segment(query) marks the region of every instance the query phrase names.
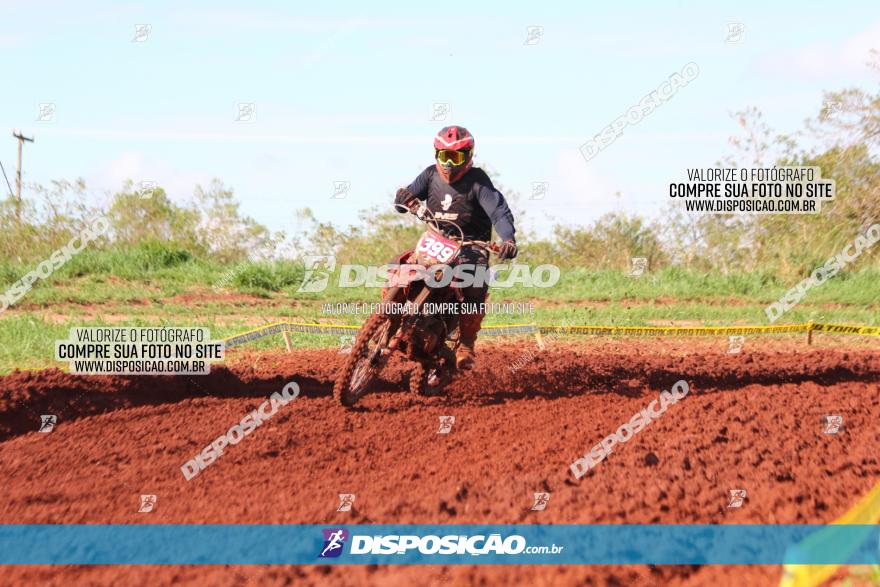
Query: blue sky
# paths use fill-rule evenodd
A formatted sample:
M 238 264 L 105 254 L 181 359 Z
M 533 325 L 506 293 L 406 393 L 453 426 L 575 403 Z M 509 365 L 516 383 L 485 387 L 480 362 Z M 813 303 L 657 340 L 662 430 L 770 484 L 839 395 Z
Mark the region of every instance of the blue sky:
M 121 186 L 123 179 L 157 181 L 177 202 L 190 199 L 194 185 L 218 177 L 235 190 L 245 212 L 274 229 L 292 228 L 296 208 L 311 207 L 320 219 L 351 224 L 360 209 L 388 202 L 392 193 L 432 161 L 432 135 L 445 123 L 430 120 L 434 103 L 448 103 L 451 122 L 467 126 L 477 138 L 477 162 L 488 163 L 506 189 L 519 191 L 528 226 L 544 231 L 553 221 L 584 224 L 613 209 L 655 216 L 666 202 L 665 184 L 689 167 L 710 165 L 730 151 L 726 140 L 736 130 L 729 113 L 756 105 L 775 129 L 792 132 L 822 107 L 822 91 L 853 86 L 876 90 L 879 77 L 866 66 L 870 47 L 880 48 L 880 4 L 876 0 L 808 6 L 805 2 L 525 3 L 481 3 L 455 4 L 369 3 L 244 3 L 0 2 L 0 48 L 5 92 L 0 93 L 0 158 L 9 173 L 16 161 L 12 127 L 36 136 L 36 144 L 25 146 L 25 181 L 83 177 L 97 200 Z M 690 61 L 699 64 L 700 76 L 588 163 L 577 148 Z M 238 103 L 254 103 L 257 118 L 249 123 L 234 120 Z M 549 193 L 543 200 L 529 200 L 532 182 L 549 182 Z M 52 121 L 36 121 L 40 103 L 55 104 Z M 729 22 L 744 25 L 741 42 L 727 42 Z M 336 181 L 351 182 L 346 198 L 331 199 Z M 134 43 L 136 23 L 151 26 L 146 40 Z M 543 26 L 539 42 L 526 44 L 529 26 Z

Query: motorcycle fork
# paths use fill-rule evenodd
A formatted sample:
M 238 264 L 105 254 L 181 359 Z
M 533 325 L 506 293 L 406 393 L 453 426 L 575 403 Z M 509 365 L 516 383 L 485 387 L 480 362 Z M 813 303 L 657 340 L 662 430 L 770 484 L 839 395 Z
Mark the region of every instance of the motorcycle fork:
M 389 342 L 387 348 L 393 350 L 397 349 L 402 338 L 406 335 L 412 332 L 412 325 L 407 323 L 406 316 L 395 334 Z M 425 285 L 421 291 L 417 294 L 412 303 L 415 307 L 415 315 L 417 315 L 422 305 L 427 299 L 431 292 L 430 288 Z

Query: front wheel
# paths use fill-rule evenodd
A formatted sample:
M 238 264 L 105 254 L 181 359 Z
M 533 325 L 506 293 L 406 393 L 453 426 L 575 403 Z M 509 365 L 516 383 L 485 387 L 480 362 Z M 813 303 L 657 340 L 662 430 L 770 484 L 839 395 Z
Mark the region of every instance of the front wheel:
M 436 367 L 426 367 L 424 364 L 420 363 L 411 371 L 408 386 L 411 393 L 426 396 L 435 396 L 441 394 L 443 385 Z
M 348 407 L 354 406 L 366 393 L 368 386 L 381 367 L 382 363 L 382 351 L 386 349 L 391 333 L 392 318 L 381 314 L 373 314 L 360 330 L 347 360 L 340 375 L 335 383 L 333 391 L 334 397 L 341 405 Z
M 444 345 L 435 361 L 427 362 L 419 362 L 411 372 L 408 384 L 411 393 L 426 396 L 435 396 L 442 395 L 444 388 L 452 378 L 455 362 L 455 356 L 453 351 Z

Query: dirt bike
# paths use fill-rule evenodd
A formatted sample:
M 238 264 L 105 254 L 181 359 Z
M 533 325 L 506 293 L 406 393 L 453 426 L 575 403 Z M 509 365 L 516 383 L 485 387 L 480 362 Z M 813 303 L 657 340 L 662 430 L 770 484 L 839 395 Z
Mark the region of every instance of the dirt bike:
M 412 201 L 402 205 L 428 226 L 413 249 L 398 257 L 399 269 L 389 271 L 389 287 L 383 291 L 381 309 L 370 316 L 360 330 L 334 387 L 334 398 L 345 407 L 352 407 L 367 393 L 369 385 L 395 352 L 417 363 L 409 375 L 408 388 L 413 393 L 430 396 L 440 394 L 456 373 L 455 352 L 459 345 L 458 318 L 456 313 L 434 313 L 439 304 L 462 302 L 461 289 L 447 285 L 443 287 L 429 287 L 425 281 L 426 271 L 402 271 L 407 265 L 427 268 L 437 265 L 454 266 L 464 246 L 475 246 L 496 254 L 501 250 L 500 245 L 491 241 L 465 240 L 462 229 L 454 222 L 438 219 L 423 205 L 416 211 L 416 203 Z M 453 227 L 461 237 L 452 236 L 440 229 L 440 223 Z M 391 304 L 407 310 L 400 313 L 386 311 Z

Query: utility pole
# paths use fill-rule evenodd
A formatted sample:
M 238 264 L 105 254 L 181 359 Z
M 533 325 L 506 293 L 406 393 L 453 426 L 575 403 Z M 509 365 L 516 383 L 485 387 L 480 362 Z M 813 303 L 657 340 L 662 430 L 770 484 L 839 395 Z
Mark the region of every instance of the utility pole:
M 20 131 L 16 130 L 13 130 L 13 137 L 18 140 L 18 155 L 17 162 L 16 185 L 17 211 L 17 215 L 20 219 L 21 197 L 21 184 L 22 162 L 22 156 L 23 144 L 25 141 L 34 143 L 34 137 L 29 138 L 22 135 Z

